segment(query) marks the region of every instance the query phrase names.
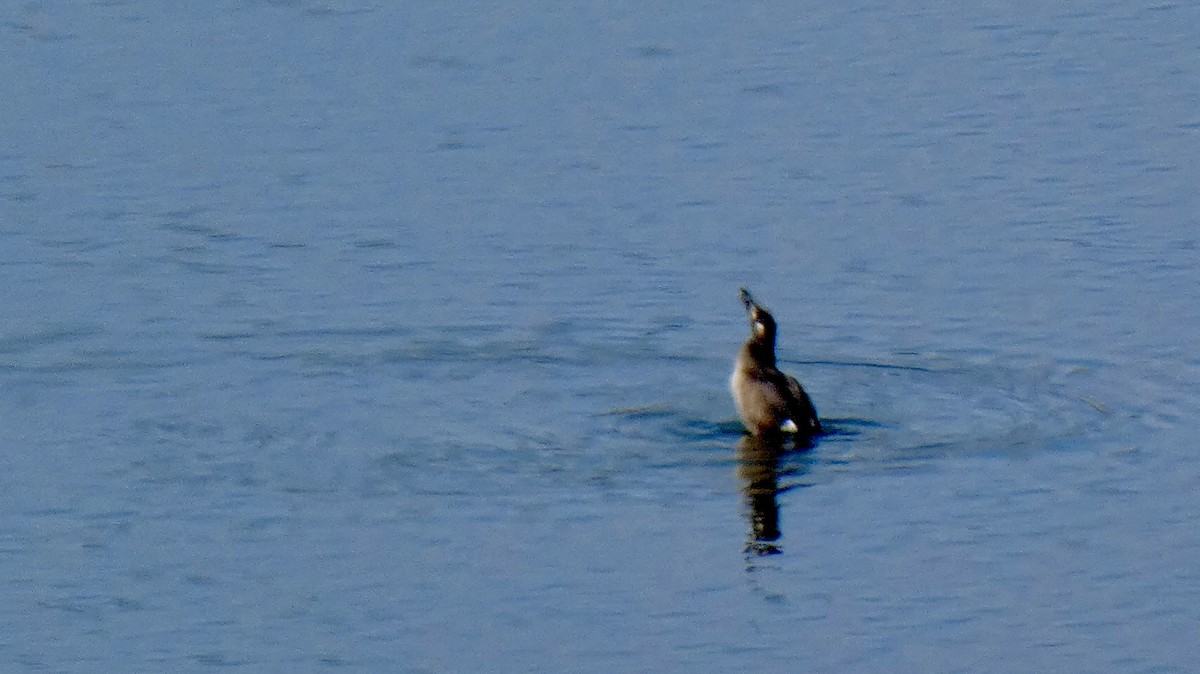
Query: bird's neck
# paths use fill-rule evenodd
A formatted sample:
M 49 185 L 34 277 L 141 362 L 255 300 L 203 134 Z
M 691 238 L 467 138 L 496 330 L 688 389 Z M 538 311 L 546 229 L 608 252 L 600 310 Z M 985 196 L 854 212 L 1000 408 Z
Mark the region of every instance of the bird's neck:
M 754 337 L 747 341 L 743 349 L 743 355 L 752 362 L 760 366 L 767 367 L 776 367 L 775 345 L 773 336 L 764 336 L 762 337 Z

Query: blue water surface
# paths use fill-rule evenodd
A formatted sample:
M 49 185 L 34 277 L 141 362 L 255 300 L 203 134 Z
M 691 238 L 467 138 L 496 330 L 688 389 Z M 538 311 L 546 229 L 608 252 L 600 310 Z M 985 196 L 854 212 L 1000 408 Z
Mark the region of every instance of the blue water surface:
M 210 3 L 45 0 L 0 8 L 0 660 L 5 671 L 811 672 L 1191 672 L 1200 653 L 1199 454 L 1200 344 L 1200 8 L 1175 2 L 939 3 L 414 3 L 220 0 Z M 806 452 L 762 453 L 743 439 L 726 386 L 733 356 L 747 333 L 738 286 L 747 285 L 780 321 L 780 363 L 804 381 L 831 432 Z

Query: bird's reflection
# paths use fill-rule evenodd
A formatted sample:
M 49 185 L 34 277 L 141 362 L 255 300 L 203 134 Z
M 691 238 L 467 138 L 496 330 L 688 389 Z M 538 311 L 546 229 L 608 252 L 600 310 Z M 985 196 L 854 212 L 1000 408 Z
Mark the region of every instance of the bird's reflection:
M 780 488 L 779 481 L 781 459 L 790 448 L 776 442 L 767 442 L 752 436 L 743 436 L 738 445 L 738 472 L 747 501 L 750 530 L 745 552 L 760 556 L 780 554 L 782 549 L 777 542 L 780 538 L 778 494 L 789 487 Z M 802 446 L 793 448 L 798 451 L 808 447 Z

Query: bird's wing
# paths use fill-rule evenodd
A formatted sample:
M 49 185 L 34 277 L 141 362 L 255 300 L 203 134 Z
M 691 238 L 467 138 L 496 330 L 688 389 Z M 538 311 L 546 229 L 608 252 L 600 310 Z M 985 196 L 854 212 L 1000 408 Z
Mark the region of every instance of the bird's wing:
M 785 375 L 789 392 L 793 400 L 792 410 L 793 420 L 800 428 L 812 433 L 821 433 L 821 427 L 815 407 L 810 398 L 797 379 L 790 375 Z

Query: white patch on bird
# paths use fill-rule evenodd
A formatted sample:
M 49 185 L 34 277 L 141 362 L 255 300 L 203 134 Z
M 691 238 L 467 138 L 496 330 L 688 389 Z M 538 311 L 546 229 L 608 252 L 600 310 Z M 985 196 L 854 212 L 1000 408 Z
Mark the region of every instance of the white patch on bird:
M 760 336 L 765 335 L 765 325 L 760 321 L 755 321 L 753 325 L 755 333 Z
M 780 427 L 780 430 L 790 433 L 798 433 L 799 429 L 795 422 L 791 418 L 784 420 Z

